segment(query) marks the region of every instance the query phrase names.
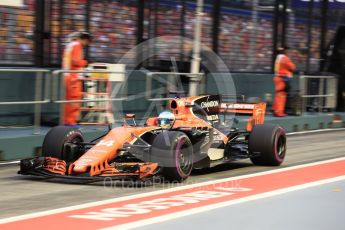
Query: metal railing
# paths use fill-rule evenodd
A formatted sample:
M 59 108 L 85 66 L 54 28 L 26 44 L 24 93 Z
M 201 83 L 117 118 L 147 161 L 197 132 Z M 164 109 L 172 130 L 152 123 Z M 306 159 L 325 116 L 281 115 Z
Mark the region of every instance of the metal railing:
M 36 73 L 35 80 L 34 100 L 28 101 L 4 101 L 0 102 L 0 106 L 3 105 L 27 105 L 31 104 L 34 105 L 34 127 L 33 134 L 40 134 L 41 107 L 42 104 L 45 104 L 50 102 L 50 78 L 51 74 L 50 70 L 42 69 L 0 69 L 0 72 L 21 73 Z M 42 89 L 43 83 L 44 81 L 44 90 L 42 93 Z
M 300 88 L 300 95 L 302 99 L 302 113 L 306 111 L 308 106 L 306 101 L 311 98 L 318 99 L 313 101 L 313 102 L 317 104 L 318 112 L 321 112 L 325 108 L 335 108 L 337 99 L 337 76 L 320 76 L 302 75 L 299 82 Z M 317 94 L 308 94 L 309 88 L 307 83 L 311 80 L 318 80 L 318 85 Z
M 126 72 L 113 71 L 103 70 L 57 70 L 52 72 L 53 82 L 52 102 L 55 103 L 60 104 L 60 119 L 59 124 L 63 124 L 64 111 L 63 106 L 64 104 L 69 103 L 97 102 L 118 101 L 122 101 L 127 99 L 127 97 L 114 98 L 115 94 L 114 92 L 112 93 L 110 98 L 91 99 L 69 100 L 65 99 L 64 100 L 65 96 L 64 77 L 63 76 L 67 73 L 71 74 L 69 73 L 85 74 L 83 75 L 90 74 L 100 73 L 107 74 L 125 74 L 125 76 L 126 76 Z M 91 78 L 80 76 L 82 77 L 79 77 L 80 80 L 88 81 L 95 81 L 91 76 Z M 123 83 L 127 81 L 127 77 L 125 77 L 124 77 L 122 81 L 116 81 L 122 83 Z M 126 89 L 127 91 L 126 85 L 123 86 L 124 91 L 123 94 L 126 94 Z M 107 81 L 109 80 L 105 78 L 104 80 L 99 79 L 97 80 L 103 81 Z M 60 81 L 60 87 L 55 87 L 59 85 L 59 79 Z M 59 96 L 58 94 L 58 88 L 60 88 Z

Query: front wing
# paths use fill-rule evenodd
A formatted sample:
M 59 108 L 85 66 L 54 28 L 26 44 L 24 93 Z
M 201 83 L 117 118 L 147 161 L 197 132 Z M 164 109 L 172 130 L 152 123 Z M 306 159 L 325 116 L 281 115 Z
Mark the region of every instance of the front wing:
M 116 163 L 112 163 L 99 174 L 100 175 L 91 176 L 87 173 L 81 174 L 74 174 L 68 175 L 67 172 L 68 170 L 65 161 L 50 157 L 37 157 L 33 158 L 24 159 L 20 161 L 20 171 L 18 171 L 18 174 L 36 176 L 46 178 L 48 179 L 55 178 L 67 180 L 84 183 L 88 183 L 100 181 L 103 181 L 107 179 L 125 181 L 143 181 L 151 178 L 159 173 L 160 169 L 156 163 L 140 162 Z

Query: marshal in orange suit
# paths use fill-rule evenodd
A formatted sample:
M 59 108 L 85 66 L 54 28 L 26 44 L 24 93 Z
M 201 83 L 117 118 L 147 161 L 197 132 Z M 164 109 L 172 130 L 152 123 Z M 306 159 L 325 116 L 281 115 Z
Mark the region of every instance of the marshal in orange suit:
M 63 58 L 63 70 L 81 70 L 87 65 L 87 61 L 84 59 L 83 48 L 88 45 L 91 39 L 90 35 L 84 31 L 80 33 L 74 33 L 75 36 L 72 38 L 70 43 L 69 43 L 64 51 Z M 64 78 L 66 100 L 82 100 L 82 82 L 78 78 L 78 73 L 67 73 Z M 80 103 L 66 103 L 64 107 L 64 125 L 76 125 L 80 114 Z
M 293 72 L 295 69 L 295 65 L 287 55 L 287 51 L 288 49 L 289 48 L 285 47 L 283 48 L 279 48 L 278 50 L 278 54 L 275 61 L 275 75 L 274 79 L 275 91 L 275 95 L 273 104 L 272 108 L 274 115 L 278 117 L 282 117 L 286 116 L 285 109 L 287 94 L 289 92 L 290 88 L 290 81 L 293 76 Z

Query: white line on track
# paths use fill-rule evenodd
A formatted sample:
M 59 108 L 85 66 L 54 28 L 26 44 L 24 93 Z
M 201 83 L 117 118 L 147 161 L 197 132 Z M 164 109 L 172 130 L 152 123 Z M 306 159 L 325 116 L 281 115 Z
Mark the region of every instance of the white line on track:
M 321 129 L 313 130 L 305 131 L 295 132 L 291 132 L 286 134 L 287 136 L 300 135 L 306 134 L 319 133 L 325 132 L 336 131 L 344 131 L 345 129 L 345 128 L 331 128 L 327 129 Z
M 300 165 L 283 168 L 262 172 L 234 177 L 215 180 L 182 186 L 167 189 L 163 189 L 156 191 L 133 195 L 116 198 L 99 201 L 78 205 L 62 208 L 45 211 L 34 213 L 18 216 L 11 217 L 3 219 L 0 219 L 0 224 L 22 220 L 53 214 L 76 210 L 91 207 L 112 203 L 126 200 L 130 199 L 141 198 L 149 196 L 161 194 L 183 190 L 197 187 L 201 186 L 210 185 L 216 183 L 220 183 L 228 181 L 238 180 L 248 178 L 265 175 L 276 173 L 283 172 L 295 169 L 303 168 L 313 166 L 329 163 L 345 160 L 345 156 L 340 158 L 337 158 L 329 160 L 322 161 L 316 162 Z M 316 181 L 312 183 L 317 183 Z
M 21 162 L 18 160 L 16 161 L 4 162 L 0 162 L 0 166 L 3 165 L 7 165 L 18 164 Z

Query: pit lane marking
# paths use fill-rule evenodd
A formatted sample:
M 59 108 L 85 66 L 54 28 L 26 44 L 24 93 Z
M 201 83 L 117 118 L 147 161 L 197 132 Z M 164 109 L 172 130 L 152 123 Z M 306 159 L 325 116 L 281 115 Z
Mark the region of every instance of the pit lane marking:
M 167 221 L 183 217 L 190 215 L 194 215 L 199 213 L 211 211 L 215 209 L 221 208 L 229 206 L 257 200 L 271 197 L 287 193 L 301 190 L 313 187 L 335 182 L 340 181 L 345 181 L 345 176 L 341 176 L 339 177 L 333 178 L 315 182 L 310 183 L 279 190 L 274 191 L 260 194 L 252 196 L 229 201 L 216 204 L 179 212 L 170 214 L 168 215 L 160 216 L 141 221 L 126 224 L 119 226 L 114 226 L 101 229 L 104 230 L 122 230 L 136 228 L 144 226 Z
M 58 221 L 61 228 L 61 223 L 80 227 L 86 229 L 117 227 L 130 228 L 178 217 L 179 216 L 188 215 L 216 208 L 262 198 L 278 195 L 284 193 L 345 179 L 345 157 L 335 159 L 290 167 L 247 175 L 222 179 L 189 185 L 152 192 L 90 203 L 63 208 L 4 219 L 0 220 L 2 224 L 9 223 L 0 227 L 3 229 L 24 226 L 39 226 L 45 223 L 54 226 L 54 221 Z M 129 220 L 125 218 L 118 218 L 114 220 L 106 221 L 98 221 L 70 217 L 77 215 L 82 215 L 97 211 L 102 215 L 102 210 L 109 208 L 114 208 L 123 207 L 120 205 L 137 204 L 143 201 L 151 201 L 158 198 L 166 198 L 175 195 L 184 195 L 194 191 L 208 191 L 210 199 L 205 200 L 201 200 L 192 204 L 184 204 L 181 209 L 173 208 L 165 209 L 169 211 L 162 216 L 164 210 L 158 210 L 159 215 L 150 215 L 154 212 L 146 212 L 145 215 L 136 215 L 145 219 L 136 219 L 133 214 Z M 279 181 L 282 177 L 286 177 L 282 184 L 275 187 L 270 184 L 262 184 L 275 178 L 279 175 Z M 240 192 L 229 191 L 233 188 L 233 182 L 243 180 L 240 188 L 246 188 L 246 191 Z M 299 177 L 305 173 L 305 178 Z M 221 195 L 218 198 L 215 194 Z M 132 220 L 137 220 L 132 224 Z M 289 180 L 295 180 L 293 183 Z M 115 224 L 113 221 L 119 221 Z M 228 193 L 225 192 L 228 188 Z M 295 174 L 292 178 L 291 175 Z

